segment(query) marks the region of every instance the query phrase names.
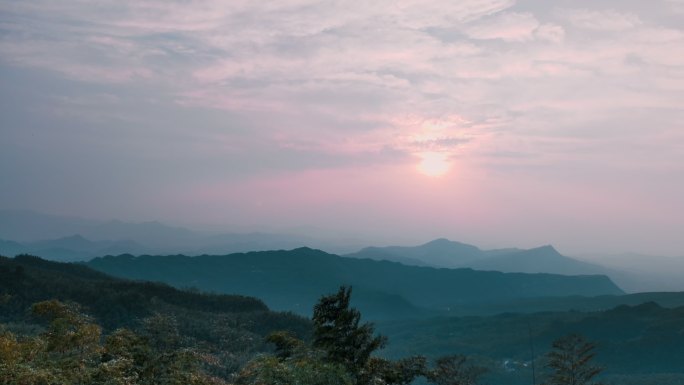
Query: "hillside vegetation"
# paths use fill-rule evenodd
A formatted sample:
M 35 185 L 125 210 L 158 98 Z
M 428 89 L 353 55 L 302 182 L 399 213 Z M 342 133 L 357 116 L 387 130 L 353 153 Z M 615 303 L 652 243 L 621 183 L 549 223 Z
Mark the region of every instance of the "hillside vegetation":
M 394 302 L 403 304 L 408 315 L 417 311 L 410 306 L 431 310 L 444 310 L 461 304 L 506 299 L 579 295 L 588 296 L 622 294 L 621 290 L 605 276 L 564 276 L 560 275 L 488 272 L 465 269 L 443 269 L 409 266 L 394 262 L 346 258 L 307 248 L 301 248 L 288 251 L 277 251 L 242 253 L 220 256 L 145 256 L 135 257 L 128 255 L 97 258 L 89 262 L 88 266 L 115 276 L 165 282 L 178 287 L 197 287 L 203 290 L 254 296 L 262 299 L 272 308 L 307 314 L 321 293 L 332 291 L 342 285 L 352 285 L 358 298 L 354 305 L 373 318 L 381 315 L 376 308 L 376 304 L 387 303 L 386 298 L 394 298 Z
M 21 256 L 11 259 L 0 256 L 0 322 L 6 325 L 7 330 L 33 333 L 41 330 L 40 325 L 29 310 L 34 303 L 51 300 L 77 304 L 78 312 L 93 316 L 93 321 L 107 333 L 123 327 L 141 333 L 150 322 L 161 322 L 172 325 L 180 336 L 179 347 L 201 347 L 201 352 L 217 356 L 214 367 L 214 372 L 225 374 L 234 372 L 256 353 L 269 350 L 263 338 L 273 330 L 286 330 L 304 339 L 310 335 L 310 320 L 288 313 L 271 312 L 264 303 L 258 299 L 242 296 L 209 294 L 177 289 L 165 284 L 148 282 L 137 282 L 111 277 L 82 265 L 52 262 L 29 256 Z

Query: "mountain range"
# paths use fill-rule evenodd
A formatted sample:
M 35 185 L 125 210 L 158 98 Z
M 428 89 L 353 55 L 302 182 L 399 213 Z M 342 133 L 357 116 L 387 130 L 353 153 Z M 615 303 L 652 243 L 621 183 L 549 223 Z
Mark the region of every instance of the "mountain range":
M 92 241 L 87 239 L 80 235 L 74 235 L 55 239 L 22 243 L 11 241 L 0 240 L 0 254 L 8 255 L 12 256 L 22 254 L 37 255 L 51 260 L 68 262 L 89 260 L 97 256 L 128 253 L 139 254 L 149 253 L 151 249 L 141 245 L 134 241 L 126 240 L 108 241 L 110 240 Z
M 347 280 L 358 273 L 357 268 L 369 269 L 375 276 L 376 285 L 402 290 L 396 281 L 415 277 L 417 284 L 406 281 L 406 290 L 415 290 L 445 273 L 448 279 L 440 281 L 440 291 L 431 286 L 416 294 L 433 301 L 457 293 L 464 301 L 458 307 L 487 305 L 479 299 L 483 286 L 493 285 L 496 289 L 485 295 L 497 294 L 514 312 L 461 317 L 459 312 L 424 313 L 425 317 L 375 317 L 377 330 L 390 338 L 390 343 L 382 352 L 383 357 L 400 358 L 421 353 L 431 359 L 447 354 L 468 354 L 468 361 L 487 368 L 486 383 L 527 384 L 530 379 L 529 354 L 535 355 L 540 368 L 552 341 L 570 332 L 580 332 L 598 344 L 597 361 L 606 366 L 605 378 L 607 384 L 680 384 L 684 377 L 681 367 L 684 337 L 680 331 L 684 313 L 684 293 L 527 298 L 517 296 L 541 285 L 547 288 L 594 285 L 607 280 L 537 274 L 507 274 L 458 269 L 441 269 L 406 266 L 394 262 L 352 259 L 329 255 L 312 249 L 205 257 L 137 257 L 127 256 L 100 258 L 93 261 L 120 270 L 143 269 L 131 275 L 150 275 L 148 268 L 173 273 L 175 277 L 202 273 L 208 283 L 232 282 L 237 277 L 283 292 L 291 292 L 293 287 L 301 288 L 316 282 L 308 271 L 299 271 L 301 261 L 310 266 L 313 259 L 331 267 L 322 270 L 320 282 L 330 278 L 331 269 Z M 41 300 L 57 299 L 80 305 L 81 311 L 88 313 L 109 333 L 124 326 L 146 336 L 159 332 L 159 326 L 178 335 L 185 346 L 211 355 L 213 364 L 226 376 L 244 366 L 248 360 L 270 349 L 263 338 L 274 330 L 284 330 L 306 339 L 310 337 L 311 321 L 293 314 L 272 311 L 259 299 L 243 296 L 202 293 L 197 290 L 178 290 L 165 284 L 116 278 L 81 264 L 53 262 L 30 256 L 19 256 L 14 258 L 0 257 L 0 323 L 9 331 L 41 330 L 43 326 L 30 313 L 31 304 Z M 360 294 L 370 301 L 383 302 L 387 308 L 407 305 L 396 295 L 366 295 L 371 292 L 354 286 L 352 299 Z M 585 306 L 583 312 L 562 306 Z M 208 268 L 215 268 L 215 276 L 206 275 Z M 264 269 L 266 261 L 274 269 L 270 272 Z M 445 281 L 458 282 L 450 287 Z M 462 290 L 461 284 L 474 290 Z M 370 277 L 360 277 L 359 284 Z M 300 276 L 287 278 L 298 271 Z M 501 295 L 506 288 L 512 292 Z M 270 282 L 280 276 L 280 282 Z
M 428 311 L 445 310 L 460 304 L 485 301 L 538 297 L 616 295 L 624 293 L 608 277 L 599 275 L 570 276 L 547 274 L 508 273 L 410 266 L 394 262 L 342 257 L 309 248 L 299 248 L 288 251 L 270 251 L 191 257 L 181 255 L 165 256 L 110 256 L 94 259 L 87 263 L 89 267 L 119 277 L 165 282 L 177 287 L 196 287 L 202 290 L 253 296 L 263 299 L 269 307 L 279 310 L 288 310 L 307 315 L 320 294 L 334 290 L 341 285 L 354 286 L 357 307 L 370 316 L 382 313 L 375 307 L 393 297 L 393 302 L 402 303 L 407 314 L 418 314 L 416 307 Z
M 577 260 L 561 255 L 556 249 L 549 245 L 526 250 L 516 248 L 491 250 L 482 250 L 475 246 L 442 238 L 417 246 L 367 247 L 357 252 L 344 255 L 347 257 L 394 261 L 410 265 L 449 268 L 470 268 L 478 270 L 486 270 L 506 272 L 539 273 L 547 273 L 569 275 L 598 274 L 605 274 L 606 269 L 601 266 Z
M 130 223 L 116 220 L 102 221 L 44 214 L 25 210 L 0 210 L 0 255 L 32 254 L 59 261 L 86 261 L 96 257 L 121 254 L 144 255 L 182 254 L 196 256 L 205 254 L 220 255 L 240 252 L 291 249 L 307 246 L 350 257 L 392 261 L 412 266 L 447 268 L 467 268 L 492 271 L 534 273 L 547 273 L 567 275 L 607 275 L 626 292 L 663 291 L 684 290 L 684 282 L 679 277 L 684 274 L 684 258 L 671 258 L 636 255 L 602 256 L 590 255 L 574 258 L 563 255 L 550 245 L 531 249 L 507 248 L 486 251 L 475 246 L 442 238 L 417 246 L 359 247 L 357 241 L 323 240 L 301 235 L 256 232 L 246 233 L 202 232 L 155 222 Z
M 684 272 L 684 258 L 670 258 L 642 256 L 637 258 L 625 256 L 624 260 L 620 257 L 598 259 L 602 264 L 592 263 L 590 257 L 583 260 L 562 255 L 551 245 L 528 249 L 509 248 L 505 249 L 483 250 L 475 246 L 441 238 L 418 246 L 367 247 L 355 253 L 345 254 L 347 257 L 394 261 L 409 265 L 451 268 L 469 268 L 488 271 L 532 273 L 546 273 L 568 275 L 607 275 L 623 289 L 629 292 L 664 291 L 675 291 L 684 290 L 684 282 L 679 278 Z
M 99 256 L 123 254 L 158 254 L 181 253 L 189 255 L 218 254 L 264 250 L 288 249 L 305 246 L 318 247 L 335 250 L 352 250 L 341 246 L 338 241 L 325 241 L 297 235 L 258 232 L 238 233 L 210 232 L 196 231 L 181 227 L 171 226 L 155 221 L 137 223 L 125 222 L 117 220 L 101 221 L 45 214 L 26 210 L 0 210 L 0 255 L 34 254 L 57 261 L 85 261 Z

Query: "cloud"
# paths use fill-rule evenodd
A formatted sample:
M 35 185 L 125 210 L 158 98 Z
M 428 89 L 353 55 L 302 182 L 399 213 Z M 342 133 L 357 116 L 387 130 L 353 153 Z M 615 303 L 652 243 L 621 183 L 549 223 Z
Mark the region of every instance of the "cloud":
M 563 16 L 569 20 L 571 24 L 577 27 L 593 30 L 610 31 L 622 31 L 637 27 L 643 23 L 638 15 L 610 10 L 575 9 L 562 11 Z
M 507 41 L 523 41 L 532 39 L 534 31 L 541 25 L 534 15 L 527 13 L 520 13 L 508 12 L 506 13 L 501 13 L 485 20 L 473 24 L 465 29 L 465 33 L 470 37 L 476 39 L 501 39 Z
M 673 10 L 678 13 L 684 13 L 684 1 L 682 0 L 666 0 L 666 2 L 670 4 L 672 10 Z
M 63 157 L 64 170 L 77 161 L 68 157 L 86 148 L 110 149 L 111 174 L 126 175 L 135 166 L 117 166 L 117 156 L 145 165 L 145 170 L 163 170 L 164 186 L 173 185 L 176 169 L 182 169 L 182 179 L 207 185 L 230 185 L 247 176 L 279 174 L 282 179 L 297 173 L 394 165 L 408 170 L 422 152 L 435 152 L 445 159 L 462 162 L 485 173 L 515 172 L 519 179 L 554 180 L 605 171 L 624 182 L 630 180 L 629 166 L 651 171 L 681 168 L 681 147 L 674 132 L 681 130 L 684 89 L 683 14 L 668 11 L 680 8 L 681 1 L 657 1 L 645 5 L 614 0 L 558 10 L 558 2 L 498 0 L 430 1 L 332 1 L 292 0 L 275 2 L 190 0 L 91 1 L 81 0 L 27 0 L 18 2 L 0 2 L 0 69 L 6 97 L 3 118 L 13 123 L 0 128 L 17 148 L 31 147 L 44 163 Z M 40 180 L 40 167 L 33 167 L 32 179 Z M 63 147 L 49 148 L 57 140 Z
M 540 26 L 534 30 L 534 34 L 538 39 L 552 42 L 559 43 L 563 41 L 565 36 L 565 30 L 562 26 L 555 24 L 547 23 Z

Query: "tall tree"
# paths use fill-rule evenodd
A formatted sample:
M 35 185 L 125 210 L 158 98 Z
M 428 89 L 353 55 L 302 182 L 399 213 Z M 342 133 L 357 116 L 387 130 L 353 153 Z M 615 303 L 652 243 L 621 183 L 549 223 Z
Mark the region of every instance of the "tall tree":
M 553 370 L 545 385 L 598 385 L 593 380 L 602 370 L 602 368 L 593 364 L 592 361 L 595 355 L 594 350 L 596 345 L 586 340 L 583 336 L 576 334 L 571 334 L 553 342 L 553 350 L 547 354 L 548 364 L 546 366 Z
M 359 311 L 350 307 L 351 287 L 341 287 L 336 294 L 322 297 L 314 307 L 313 318 L 314 325 L 313 342 L 313 347 L 325 351 L 328 359 L 332 362 L 342 364 L 354 377 L 358 378 L 360 373 L 364 370 L 373 352 L 386 344 L 386 337 L 374 335 L 374 326 L 369 323 L 360 324 L 361 315 Z
M 374 335 L 374 326 L 369 323 L 361 323 L 361 316 L 358 310 L 350 307 L 351 287 L 341 287 L 337 293 L 322 297 L 314 308 L 313 323 L 314 323 L 313 340 L 310 345 L 285 332 L 272 333 L 267 340 L 275 345 L 275 355 L 260 356 L 246 365 L 236 379 L 236 385 L 275 385 L 288 384 L 313 385 L 408 385 L 417 377 L 424 376 L 437 385 L 474 385 L 482 369 L 464 364 L 465 356 L 450 356 L 438 360 L 435 369 L 428 371 L 426 358 L 421 356 L 408 357 L 394 362 L 371 354 L 385 345 L 386 337 Z

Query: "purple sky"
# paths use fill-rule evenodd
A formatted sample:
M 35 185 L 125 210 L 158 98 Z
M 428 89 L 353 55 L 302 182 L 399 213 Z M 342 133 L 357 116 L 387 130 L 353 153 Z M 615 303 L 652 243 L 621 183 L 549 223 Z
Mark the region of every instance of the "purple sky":
M 156 219 L 179 225 L 224 225 L 230 229 L 284 231 L 361 237 L 383 243 L 411 244 L 442 236 L 487 247 L 555 244 L 563 253 L 627 251 L 684 256 L 684 0 L 513 1 L 509 0 L 409 1 L 242 1 L 0 0 L 0 208 L 27 208 L 50 213 L 139 221 Z

